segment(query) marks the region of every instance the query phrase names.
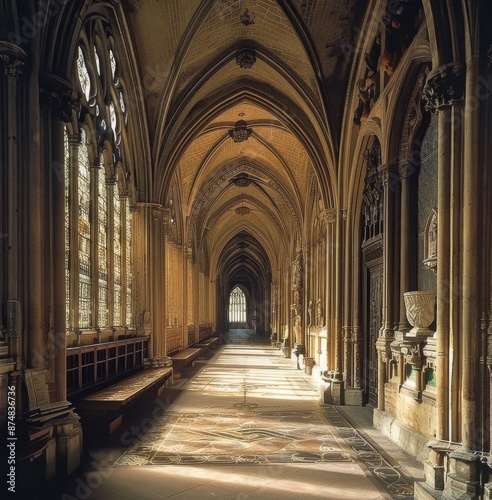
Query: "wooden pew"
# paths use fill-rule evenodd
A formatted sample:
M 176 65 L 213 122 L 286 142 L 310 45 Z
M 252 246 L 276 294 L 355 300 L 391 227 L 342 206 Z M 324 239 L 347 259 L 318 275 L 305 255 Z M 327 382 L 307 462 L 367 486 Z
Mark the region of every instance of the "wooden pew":
M 88 420 L 92 420 L 100 426 L 103 421 L 110 433 L 120 426 L 122 422 L 124 409 L 142 397 L 158 397 L 172 378 L 173 372 L 172 367 L 158 367 L 145 369 L 135 374 L 108 387 L 83 398 L 79 400 L 76 404 L 77 409 L 81 411 L 82 416 L 86 415 Z
M 201 348 L 190 347 L 179 352 L 171 356 L 173 369 L 174 369 L 174 379 L 178 379 L 181 377 L 181 373 L 187 365 L 191 364 L 191 366 L 194 366 L 194 361 L 202 352 Z
M 193 347 L 197 347 L 202 349 L 202 353 L 204 353 L 210 348 L 216 348 L 219 342 L 219 337 L 211 337 L 207 339 L 199 342 L 193 345 Z

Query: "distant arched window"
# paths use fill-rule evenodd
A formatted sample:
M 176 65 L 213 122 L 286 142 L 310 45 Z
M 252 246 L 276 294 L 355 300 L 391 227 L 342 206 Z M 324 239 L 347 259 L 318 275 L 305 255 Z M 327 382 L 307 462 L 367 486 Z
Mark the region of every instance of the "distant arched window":
M 246 297 L 244 293 L 240 288 L 236 286 L 230 293 L 229 302 L 229 322 L 236 323 L 246 323 Z

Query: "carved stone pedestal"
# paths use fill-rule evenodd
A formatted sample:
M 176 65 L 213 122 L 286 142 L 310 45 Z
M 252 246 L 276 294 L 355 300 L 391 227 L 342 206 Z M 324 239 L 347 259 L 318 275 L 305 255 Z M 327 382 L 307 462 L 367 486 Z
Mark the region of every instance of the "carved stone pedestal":
M 294 347 L 294 355 L 296 356 L 297 362 L 297 369 L 301 369 L 299 363 L 299 357 L 300 355 L 304 355 L 305 351 L 304 345 L 302 344 L 298 344 L 296 343 Z
M 80 467 L 80 461 L 83 447 L 82 428 L 80 424 L 78 415 L 72 414 L 70 417 L 56 424 L 57 448 L 57 469 L 60 474 L 68 476 Z
M 306 357 L 304 358 L 305 372 L 306 374 L 311 375 L 312 373 L 313 368 L 315 364 L 314 358 L 312 357 Z
M 343 404 L 343 400 L 342 396 L 343 392 L 343 381 L 328 374 L 321 376 L 320 393 L 320 404 L 326 404 L 339 405 Z
M 461 449 L 459 449 L 449 454 L 449 471 L 446 478 L 446 482 L 442 497 L 444 499 L 474 499 L 479 498 L 479 476 L 480 458 L 473 454 L 469 453 Z

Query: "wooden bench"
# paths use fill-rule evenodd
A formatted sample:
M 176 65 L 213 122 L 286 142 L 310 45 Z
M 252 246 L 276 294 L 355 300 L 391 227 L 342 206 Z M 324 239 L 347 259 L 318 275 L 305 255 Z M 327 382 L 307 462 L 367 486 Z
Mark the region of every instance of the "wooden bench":
M 193 345 L 195 346 L 192 347 L 196 347 L 201 348 L 203 353 L 205 353 L 208 349 L 209 348 L 216 348 L 219 342 L 219 337 L 211 337 L 207 339 L 199 342 Z
M 201 348 L 190 347 L 179 352 L 171 356 L 173 369 L 174 369 L 174 378 L 179 379 L 184 368 L 188 365 L 194 366 L 194 361 L 202 352 Z
M 123 418 L 123 410 L 141 397 L 158 397 L 163 391 L 169 380 L 172 380 L 173 371 L 172 367 L 158 367 L 145 369 L 117 383 L 83 398 L 76 403 L 76 407 L 88 416 L 88 418 L 94 417 L 97 421 L 101 422 L 101 412 L 103 413 L 105 422 L 108 426 L 109 434 L 121 425 Z M 98 415 L 93 414 L 96 410 Z

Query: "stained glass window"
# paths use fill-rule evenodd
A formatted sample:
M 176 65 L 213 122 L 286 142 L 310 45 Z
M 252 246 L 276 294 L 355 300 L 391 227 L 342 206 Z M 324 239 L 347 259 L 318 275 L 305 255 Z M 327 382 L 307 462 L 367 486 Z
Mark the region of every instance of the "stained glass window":
M 122 325 L 121 310 L 121 275 L 122 271 L 121 266 L 122 251 L 121 244 L 122 231 L 121 222 L 121 205 L 118 187 L 117 185 L 113 187 L 113 205 L 114 227 L 114 248 L 113 252 L 114 256 L 114 282 L 113 325 Z
M 89 100 L 90 96 L 90 89 L 91 85 L 90 78 L 87 68 L 85 58 L 82 50 L 80 46 L 78 48 L 78 52 L 77 67 L 79 80 L 80 82 L 81 88 L 87 100 Z
M 132 280 L 131 257 L 132 224 L 132 215 L 130 209 L 129 199 L 126 197 L 125 204 L 125 215 L 126 243 L 125 241 L 126 249 L 126 263 L 125 261 L 126 269 L 126 324 L 131 325 L 132 323 Z
M 69 194 L 70 182 L 70 154 L 68 137 L 68 133 L 66 127 L 64 129 L 64 194 L 65 216 L 65 285 L 66 317 L 66 327 L 70 328 L 70 247 L 70 198 Z
M 246 297 L 243 291 L 239 287 L 235 287 L 230 294 L 229 301 L 229 322 L 238 323 L 242 323 L 246 322 Z
M 100 60 L 97 51 L 96 47 L 94 47 L 94 56 L 96 64 L 96 68 L 99 75 L 101 74 L 100 67 Z
M 83 129 L 81 136 L 82 136 L 82 142 L 79 148 L 78 193 L 79 208 L 78 219 L 79 253 L 79 327 L 87 327 L 91 326 L 91 300 L 92 296 L 91 289 L 91 236 L 90 207 L 90 169 L 89 158 L 86 143 L 86 134 Z
M 122 113 L 125 113 L 126 111 L 126 107 L 123 94 L 120 90 L 119 94 L 120 106 Z
M 117 136 L 117 118 L 114 104 L 115 103 L 111 102 L 109 107 L 110 115 L 111 127 L 113 131 L 114 137 L 116 140 Z
M 102 20 L 90 24 L 90 29 L 81 40 L 76 50 L 73 78 L 78 90 L 81 106 L 87 110 L 90 105 L 94 112 L 87 114 L 86 120 L 92 122 L 81 134 L 81 144 L 76 153 L 78 158 L 70 158 L 76 149 L 69 147 L 69 128 L 65 130 L 64 146 L 65 158 L 65 224 L 64 228 L 65 240 L 66 320 L 67 328 L 87 328 L 131 325 L 132 320 L 131 217 L 128 198 L 120 198 L 118 186 L 106 184 L 106 173 L 114 172 L 116 163 L 123 159 L 119 147 L 123 129 L 126 125 L 129 111 L 123 91 L 124 82 L 119 79 L 120 69 L 112 47 L 112 41 Z M 106 164 L 101 170 L 93 170 L 90 158 L 94 157 L 92 146 L 99 147 L 104 143 Z M 87 40 L 96 40 L 98 45 L 87 46 Z M 78 171 L 69 172 L 78 163 Z M 70 243 L 78 245 L 78 248 L 70 248 Z M 113 131 L 111 138 L 104 132 Z
M 107 255 L 108 251 L 107 232 L 108 227 L 107 196 L 107 191 L 104 167 L 98 171 L 98 265 L 99 287 L 99 302 L 98 306 L 99 314 L 99 326 L 108 326 L 109 321 L 108 310 L 108 264 Z
M 116 60 L 113 52 L 110 48 L 109 53 L 110 61 L 112 76 L 113 76 L 113 80 L 115 80 L 116 72 Z

